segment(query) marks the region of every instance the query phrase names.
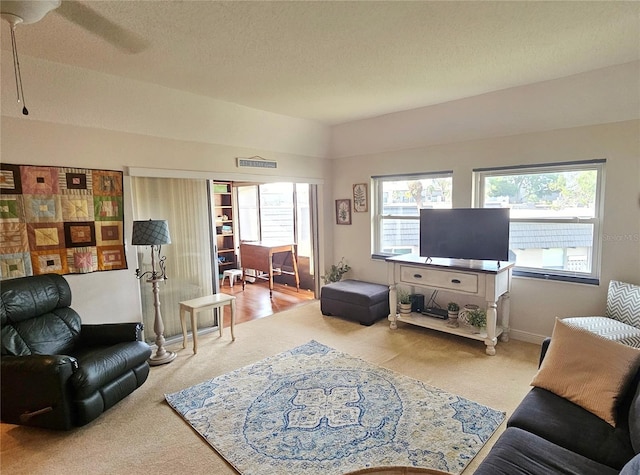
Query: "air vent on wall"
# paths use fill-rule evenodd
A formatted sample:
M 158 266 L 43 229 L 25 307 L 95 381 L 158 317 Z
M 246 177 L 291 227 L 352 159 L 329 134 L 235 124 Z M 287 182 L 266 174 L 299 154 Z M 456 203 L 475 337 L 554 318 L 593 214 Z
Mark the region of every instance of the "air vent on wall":
M 252 156 L 254 157 L 245 158 L 237 157 L 237 167 L 256 168 L 260 168 L 277 169 L 277 161 L 269 160 L 263 158 L 259 156 Z

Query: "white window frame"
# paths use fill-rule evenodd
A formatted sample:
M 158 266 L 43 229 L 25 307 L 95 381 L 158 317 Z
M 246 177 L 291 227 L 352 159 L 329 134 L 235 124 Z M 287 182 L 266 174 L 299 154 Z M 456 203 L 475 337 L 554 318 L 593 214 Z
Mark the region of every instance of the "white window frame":
M 605 159 L 543 164 L 492 168 L 474 169 L 474 207 L 484 207 L 485 187 L 485 178 L 494 176 L 517 175 L 536 173 L 553 173 L 577 171 L 595 170 L 597 174 L 594 218 L 588 218 L 576 216 L 568 218 L 511 218 L 511 222 L 544 223 L 584 223 L 593 225 L 593 235 L 591 261 L 591 272 L 577 272 L 565 270 L 556 270 L 527 267 L 515 265 L 513 273 L 514 276 L 519 276 L 591 284 L 598 285 L 601 271 L 602 229 L 602 224 L 604 205 L 604 191 Z
M 384 206 L 383 200 L 382 183 L 389 181 L 415 180 L 424 179 L 449 178 L 453 180 L 453 170 L 448 170 L 444 171 L 404 174 L 371 176 L 372 204 L 373 202 L 372 213 L 371 234 L 372 258 L 377 259 L 382 259 L 395 255 L 391 253 L 385 253 L 381 251 L 382 243 L 382 223 L 385 218 L 389 218 L 401 220 L 414 220 L 419 222 L 420 218 L 419 214 L 415 216 L 381 214 Z M 453 193 L 453 182 L 452 184 L 452 195 Z

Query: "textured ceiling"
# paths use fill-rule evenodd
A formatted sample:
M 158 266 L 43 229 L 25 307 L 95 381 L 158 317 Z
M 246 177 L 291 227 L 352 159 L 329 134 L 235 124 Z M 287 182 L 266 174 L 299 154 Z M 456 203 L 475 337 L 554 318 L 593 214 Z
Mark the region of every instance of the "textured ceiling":
M 20 54 L 149 82 L 263 110 L 335 124 L 431 105 L 502 89 L 552 79 L 640 59 L 640 2 L 473 2 L 331 1 L 307 2 L 122 1 L 64 2 L 61 7 L 36 24 L 17 26 L 16 34 Z M 90 22 L 92 12 L 101 15 L 92 24 L 106 36 L 119 39 L 117 47 L 76 24 L 69 18 Z M 10 50 L 8 26 L 2 21 L 2 50 Z

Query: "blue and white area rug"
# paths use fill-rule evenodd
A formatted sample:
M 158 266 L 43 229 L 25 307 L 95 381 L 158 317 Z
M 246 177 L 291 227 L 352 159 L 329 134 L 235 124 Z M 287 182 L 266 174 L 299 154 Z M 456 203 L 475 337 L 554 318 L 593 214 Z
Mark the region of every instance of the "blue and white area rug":
M 409 466 L 435 469 L 459 474 L 490 437 L 505 417 L 503 413 L 343 353 L 314 341 L 178 392 L 165 395 L 169 404 L 223 457 L 243 475 L 338 474 L 370 467 L 389 466 Z

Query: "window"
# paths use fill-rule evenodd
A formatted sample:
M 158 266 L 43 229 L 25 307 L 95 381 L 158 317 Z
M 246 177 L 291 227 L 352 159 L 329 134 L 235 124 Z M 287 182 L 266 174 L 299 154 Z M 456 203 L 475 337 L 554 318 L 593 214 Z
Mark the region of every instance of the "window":
M 480 207 L 509 207 L 511 220 L 510 229 L 510 250 L 515 253 L 516 263 L 514 275 L 590 283 L 598 283 L 601 241 L 602 185 L 605 160 L 592 161 L 522 167 L 474 170 L 477 189 L 477 202 Z
M 257 241 L 262 240 L 289 243 L 296 243 L 298 256 L 311 257 L 312 253 L 310 195 L 311 185 L 302 183 L 271 183 L 258 185 L 241 185 L 237 187 L 240 241 Z
M 311 188 L 309 184 L 295 184 L 296 220 L 296 239 L 298 256 L 312 257 L 311 221 L 310 196 Z
M 239 237 L 241 241 L 260 241 L 260 235 L 259 205 L 258 196 L 258 187 L 254 185 L 237 187 L 238 211 L 237 213 L 239 226 Z
M 420 232 L 419 228 L 420 208 L 452 208 L 452 171 L 431 173 L 372 177 L 373 201 L 373 255 L 381 257 L 409 253 L 419 253 Z
M 289 243 L 295 242 L 294 225 L 294 183 L 270 183 L 259 185 L 259 191 L 260 235 L 261 240 L 282 242 Z

